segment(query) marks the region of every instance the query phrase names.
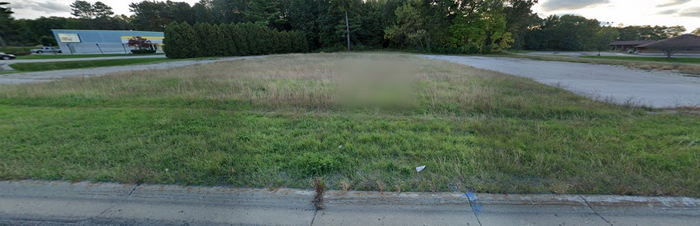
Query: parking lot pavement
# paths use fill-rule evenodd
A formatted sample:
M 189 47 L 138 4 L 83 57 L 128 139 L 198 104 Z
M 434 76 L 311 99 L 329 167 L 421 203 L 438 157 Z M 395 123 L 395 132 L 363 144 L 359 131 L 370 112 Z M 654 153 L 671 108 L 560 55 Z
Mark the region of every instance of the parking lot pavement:
M 145 55 L 141 56 L 137 55 L 131 56 L 123 56 L 101 57 L 95 57 L 73 58 L 68 58 L 46 59 L 27 59 L 5 60 L 0 60 L 0 64 L 6 64 L 4 65 L 19 63 L 32 63 L 53 62 L 76 61 L 106 60 L 127 59 L 133 59 L 156 58 L 167 58 L 163 53 L 159 55 Z
M 224 187 L 188 187 L 169 185 L 133 185 L 106 183 L 79 183 L 36 181 L 0 181 L 0 224 L 182 224 L 205 225 L 243 224 L 248 225 L 700 225 L 700 199 L 680 197 L 587 196 L 583 195 L 511 195 L 489 194 L 362 192 L 327 191 L 323 196 L 322 209 L 316 209 L 312 203 L 316 193 L 310 190 L 286 189 L 247 189 Z
M 612 52 L 606 51 L 602 52 L 594 51 L 531 51 L 533 52 L 518 53 L 522 55 L 539 56 L 544 55 L 544 56 L 548 55 L 565 56 L 574 57 L 597 56 L 612 56 L 635 57 L 666 57 L 665 53 L 646 53 L 632 54 L 621 52 Z M 687 54 L 679 53 L 674 55 L 674 57 L 693 58 L 700 58 L 700 54 Z
M 92 68 L 50 71 L 32 72 L 20 73 L 0 74 L 0 84 L 16 84 L 53 81 L 54 80 L 63 78 L 100 76 L 112 73 L 133 71 L 150 70 L 165 69 L 213 63 L 227 61 L 251 59 L 261 57 L 263 56 L 248 56 L 244 57 L 228 57 L 215 59 L 201 60 L 182 60 L 151 64 L 133 65 L 119 66 Z
M 629 68 L 624 66 L 548 61 L 541 61 L 519 58 L 497 57 L 467 56 L 421 55 L 426 58 L 451 62 L 512 75 L 530 78 L 538 82 L 559 87 L 587 97 L 602 100 L 607 100 L 620 104 L 628 104 L 641 105 L 659 108 L 665 108 L 685 106 L 700 106 L 700 77 L 693 77 L 670 71 L 649 71 Z

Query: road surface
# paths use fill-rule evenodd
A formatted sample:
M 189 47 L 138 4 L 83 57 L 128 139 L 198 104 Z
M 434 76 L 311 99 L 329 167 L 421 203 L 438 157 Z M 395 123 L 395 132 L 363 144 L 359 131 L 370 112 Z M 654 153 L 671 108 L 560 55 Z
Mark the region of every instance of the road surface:
M 0 224 L 48 224 L 123 224 L 154 225 L 158 224 L 199 225 L 415 225 L 645 225 L 700 225 L 700 199 L 677 197 L 652 197 L 559 195 L 496 195 L 492 194 L 355 192 L 329 191 L 324 194 L 322 203 L 323 209 L 317 210 L 311 202 L 316 193 L 309 190 L 281 189 L 246 189 L 223 187 L 185 187 L 169 185 L 131 185 L 104 183 L 99 184 L 32 181 L 0 182 Z
M 212 63 L 228 61 L 258 58 L 262 56 L 248 56 L 246 57 L 230 57 L 207 60 L 182 60 L 165 62 L 161 63 L 134 65 L 119 66 L 64 70 L 33 72 L 20 73 L 0 74 L 0 84 L 17 84 L 39 82 L 47 82 L 63 78 L 101 76 L 112 73 L 133 71 L 165 69 Z
M 631 104 L 648 106 L 658 108 L 667 108 L 685 106 L 700 106 L 700 77 L 693 77 L 670 71 L 648 71 L 621 66 L 549 61 L 541 61 L 519 58 L 497 57 L 464 56 L 420 55 L 426 58 L 447 61 L 518 76 L 526 77 L 545 84 L 559 86 L 565 89 L 594 99 L 609 100 L 619 104 Z
M 545 56 L 549 55 L 566 56 L 573 57 L 596 56 L 609 56 L 632 57 L 666 57 L 665 53 L 648 53 L 630 54 L 622 52 L 611 52 L 607 51 L 603 52 L 591 51 L 533 51 L 531 52 L 519 53 L 522 55 L 539 56 L 543 55 Z M 674 55 L 674 57 L 693 58 L 700 58 L 700 54 L 695 54 L 679 53 Z
M 0 64 L 5 64 L 26 63 L 30 63 L 53 62 L 76 61 L 106 60 L 129 59 L 133 59 L 156 58 L 167 58 L 163 53 L 159 55 L 146 55 L 122 56 L 100 57 L 93 57 L 71 58 L 64 58 L 42 59 L 27 59 L 5 60 L 0 60 Z

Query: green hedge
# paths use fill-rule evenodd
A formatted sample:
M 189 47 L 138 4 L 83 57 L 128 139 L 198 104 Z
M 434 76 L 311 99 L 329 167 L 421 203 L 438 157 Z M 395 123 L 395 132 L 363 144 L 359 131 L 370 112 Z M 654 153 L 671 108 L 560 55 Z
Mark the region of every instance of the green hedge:
M 278 31 L 263 25 L 251 23 L 227 24 L 222 24 L 216 25 L 203 23 L 199 23 L 192 26 L 187 23 L 177 23 L 176 22 L 167 26 L 165 30 L 164 50 L 168 58 L 187 58 L 221 56 L 234 56 L 259 55 L 283 53 L 308 52 L 308 44 L 305 36 L 303 32 L 295 31 Z
M 0 52 L 9 53 L 7 54 L 12 54 L 20 56 L 25 55 L 30 55 L 31 53 L 31 49 L 35 48 L 37 47 L 23 47 L 10 46 L 6 47 L 0 47 Z

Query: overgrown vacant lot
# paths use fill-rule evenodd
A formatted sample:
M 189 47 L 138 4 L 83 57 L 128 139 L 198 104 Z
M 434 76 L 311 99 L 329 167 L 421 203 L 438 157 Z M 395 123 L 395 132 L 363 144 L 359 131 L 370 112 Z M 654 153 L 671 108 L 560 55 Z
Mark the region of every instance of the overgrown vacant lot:
M 74 79 L 48 83 L 0 87 L 0 179 L 49 179 L 240 186 L 247 187 L 310 187 L 312 178 L 321 176 L 332 189 L 403 191 L 461 191 L 527 193 L 597 193 L 700 196 L 700 116 L 683 113 L 665 113 L 639 108 L 617 106 L 586 99 L 560 89 L 539 84 L 526 79 L 398 54 L 310 54 L 275 56 L 170 70 L 129 73 L 96 78 Z M 426 171 L 417 174 L 414 168 L 426 164 Z

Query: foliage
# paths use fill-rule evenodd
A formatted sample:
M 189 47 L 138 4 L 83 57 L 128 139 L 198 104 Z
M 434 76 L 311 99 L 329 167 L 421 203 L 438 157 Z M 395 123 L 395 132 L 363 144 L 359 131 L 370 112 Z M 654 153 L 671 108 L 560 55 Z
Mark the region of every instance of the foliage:
M 620 40 L 660 40 L 677 36 L 685 32 L 685 28 L 681 26 L 635 26 L 619 27 L 601 26 L 599 21 L 573 15 L 565 15 L 559 16 L 555 15 L 544 19 L 540 19 L 532 28 L 527 31 L 525 35 L 523 48 L 531 50 L 566 50 L 570 51 L 593 50 L 604 50 L 609 49 L 608 44 L 613 41 Z
M 526 42 L 526 49 L 548 49 L 572 51 L 593 49 L 596 42 L 593 38 L 593 34 L 597 32 L 600 27 L 599 21 L 592 19 L 587 19 L 581 16 L 569 15 L 560 16 L 554 15 L 542 20 L 540 25 L 529 33 Z
M 412 47 L 427 50 L 429 47 L 429 39 L 426 24 L 417 8 L 411 4 L 405 4 L 405 5 L 398 7 L 395 12 L 396 18 L 395 24 L 385 30 L 385 37 L 392 42 L 394 46 L 403 47 Z
M 33 47 L 23 47 L 11 46 L 7 46 L 5 47 L 0 47 L 0 52 L 2 52 L 17 55 L 17 56 L 24 55 L 28 55 L 28 53 L 31 53 L 31 49 L 35 48 Z M 47 55 L 45 56 L 49 56 L 51 55 Z
M 83 19 L 88 19 L 103 18 L 113 16 L 114 14 L 111 7 L 99 1 L 98 1 L 93 4 L 83 0 L 75 0 L 70 6 L 72 11 L 71 15 Z
M 296 31 L 279 31 L 268 27 L 262 24 L 247 23 L 214 25 L 206 23 L 198 23 L 193 27 L 186 23 L 173 23 L 166 27 L 164 45 L 165 54 L 170 58 L 185 58 L 219 56 L 232 56 L 259 55 L 280 53 L 309 52 L 308 44 L 304 33 Z
M 156 52 L 156 50 L 152 49 L 132 49 L 131 52 L 133 54 L 155 54 Z
M 166 27 L 165 33 L 164 48 L 167 57 L 172 58 L 191 58 L 196 57 L 200 54 L 196 50 L 200 40 L 198 39 L 196 34 L 194 28 L 187 23 L 182 23 L 173 23 Z
M 7 2 L 0 2 L 0 47 L 6 47 L 7 43 L 5 40 L 11 33 L 13 24 L 12 23 L 13 18 L 11 16 L 13 13 L 10 9 L 5 7 L 10 4 Z
M 601 51 L 610 49 L 609 44 L 614 41 L 617 40 L 620 34 L 619 30 L 615 28 L 609 27 L 604 27 L 600 29 L 595 33 L 593 38 L 595 42 L 595 50 Z
M 601 31 L 604 27 L 598 21 L 570 15 L 541 18 L 531 9 L 539 0 L 226 0 L 201 0 L 193 5 L 177 1 L 155 1 L 143 0 L 128 4 L 134 16 L 114 15 L 110 7 L 100 2 L 91 3 L 83 0 L 78 0 L 72 3 L 73 15 L 77 18 L 45 17 L 35 19 L 10 20 L 8 15 L 0 16 L 0 35 L 11 45 L 56 45 L 50 29 L 144 30 L 153 31 L 164 31 L 169 24 L 186 22 L 197 29 L 218 30 L 207 27 L 197 27 L 196 24 L 209 24 L 213 25 L 247 23 L 261 24 L 280 31 L 300 31 L 306 35 L 308 45 L 310 50 L 344 50 L 347 35 L 345 21 L 346 13 L 349 21 L 349 33 L 351 45 L 358 49 L 396 48 L 423 51 L 454 53 L 483 53 L 498 52 L 507 48 L 538 50 L 601 50 L 604 42 L 611 40 L 611 30 Z M 629 26 L 615 28 L 620 34 L 613 40 L 657 40 L 675 36 L 686 31 L 682 26 Z M 207 48 L 204 52 L 222 56 L 224 49 L 233 49 L 234 46 L 221 46 L 201 45 Z M 216 35 L 218 39 L 231 35 L 223 32 Z
M 131 47 L 136 47 L 137 50 L 154 50 L 155 46 L 151 41 L 140 36 L 135 36 L 137 37 L 133 37 L 128 40 L 127 45 Z
M 453 48 L 465 53 L 486 53 L 497 52 L 509 48 L 513 41 L 511 33 L 506 31 L 505 18 L 499 14 L 484 14 L 478 18 L 468 21 L 461 17 L 457 19 L 455 23 L 450 28 L 450 44 Z

